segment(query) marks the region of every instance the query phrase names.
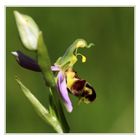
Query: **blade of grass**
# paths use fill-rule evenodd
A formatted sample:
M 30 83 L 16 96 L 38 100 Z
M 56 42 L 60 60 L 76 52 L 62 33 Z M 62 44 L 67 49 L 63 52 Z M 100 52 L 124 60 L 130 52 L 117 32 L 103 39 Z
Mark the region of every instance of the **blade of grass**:
M 22 91 L 27 98 L 35 109 L 39 115 L 44 121 L 48 123 L 59 133 L 63 133 L 63 131 L 61 127 L 60 123 L 56 117 L 49 113 L 49 112 L 40 102 L 31 92 L 27 87 L 24 87 L 26 86 L 22 84 L 22 83 L 18 78 L 17 76 L 16 79 L 16 80 L 20 87 Z

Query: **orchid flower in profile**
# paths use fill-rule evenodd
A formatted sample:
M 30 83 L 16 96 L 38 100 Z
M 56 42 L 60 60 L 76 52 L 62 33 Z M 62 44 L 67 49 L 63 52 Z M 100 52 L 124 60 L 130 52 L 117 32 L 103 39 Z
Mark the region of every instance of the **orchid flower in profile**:
M 61 133 L 66 133 L 70 132 L 70 127 L 68 123 L 62 108 L 61 101 L 65 106 L 68 112 L 72 112 L 73 108 L 72 102 L 69 97 L 69 93 L 79 98 L 79 102 L 89 103 L 95 100 L 96 96 L 95 90 L 93 88 L 86 80 L 80 78 L 77 73 L 74 69 L 74 65 L 77 61 L 79 55 L 82 59 L 82 63 L 86 62 L 86 57 L 78 52 L 78 48 L 89 48 L 94 44 L 87 44 L 86 40 L 81 39 L 77 39 L 66 51 L 63 56 L 58 58 L 56 62 L 52 66 L 49 56 L 48 50 L 43 37 L 43 32 L 39 28 L 39 27 L 32 17 L 28 15 L 23 14 L 17 11 L 14 11 L 15 20 L 20 38 L 24 48 L 35 53 L 38 59 L 34 60 L 20 51 L 15 51 L 11 53 L 15 56 L 18 63 L 23 68 L 37 72 L 41 72 L 46 85 L 49 89 L 49 96 L 48 103 L 49 101 L 48 107 L 45 107 L 34 95 L 21 81 L 17 75 L 15 79 L 24 94 L 35 109 L 40 117 L 47 123 L 51 125 L 55 130 L 56 132 Z
M 96 96 L 96 93 L 94 89 L 86 80 L 79 78 L 78 74 L 74 71 L 73 67 L 75 63 L 76 63 L 78 59 L 77 56 L 81 56 L 82 60 L 82 62 L 86 62 L 86 57 L 78 52 L 78 48 L 89 48 L 94 44 L 91 44 L 87 45 L 87 42 L 85 40 L 81 39 L 78 39 L 68 48 L 63 56 L 58 58 L 56 62 L 52 67 L 51 65 L 51 70 L 56 73 L 56 78 L 57 88 L 59 92 L 65 106 L 68 112 L 72 112 L 73 108 L 72 103 L 69 97 L 69 93 L 79 98 L 79 100 L 87 104 L 95 100 Z M 12 53 L 16 58 L 16 59 L 20 66 L 27 69 L 38 72 L 41 72 L 41 70 L 36 60 L 34 60 L 26 55 L 19 51 L 12 52 Z

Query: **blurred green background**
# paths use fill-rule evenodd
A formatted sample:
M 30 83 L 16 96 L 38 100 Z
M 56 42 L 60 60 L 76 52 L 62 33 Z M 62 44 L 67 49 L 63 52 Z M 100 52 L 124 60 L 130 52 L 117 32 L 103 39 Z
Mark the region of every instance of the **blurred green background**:
M 43 80 L 41 74 L 22 69 L 16 62 L 14 58 L 11 54 L 10 51 L 20 50 L 34 58 L 35 54 L 24 49 L 20 41 L 13 13 L 14 9 L 22 13 L 30 15 L 37 23 L 43 32 L 45 41 L 48 47 L 50 57 L 53 64 L 58 57 L 62 55 L 71 43 L 78 38 L 83 38 L 89 42 L 93 42 L 96 46 L 84 51 L 80 51 L 87 56 L 87 62 L 83 64 L 79 61 L 75 66 L 75 70 L 77 71 L 81 78 L 85 79 L 94 86 L 97 94 L 97 99 L 92 103 L 87 105 L 83 103 L 78 106 L 78 100 L 75 96 L 70 96 L 74 106 L 73 112 L 69 114 L 65 111 L 67 118 L 71 128 L 70 132 L 87 133 L 130 133 L 134 132 L 134 7 L 91 7 L 85 8 L 69 7 L 45 7 L 38 8 L 28 7 L 7 7 L 6 10 L 6 133 L 40 133 L 55 132 L 52 128 L 45 123 L 36 113 L 33 108 L 20 89 L 15 80 L 15 75 L 19 76 L 21 80 L 34 94 L 46 107 L 48 104 L 48 89 L 46 88 Z

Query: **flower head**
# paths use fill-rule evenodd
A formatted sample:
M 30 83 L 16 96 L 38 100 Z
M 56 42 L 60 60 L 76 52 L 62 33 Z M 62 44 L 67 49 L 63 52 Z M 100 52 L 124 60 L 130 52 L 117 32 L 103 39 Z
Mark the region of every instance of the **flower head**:
M 83 103 L 88 103 L 92 102 L 96 98 L 96 94 L 94 89 L 93 88 L 86 80 L 79 78 L 79 77 L 75 71 L 73 69 L 74 64 L 76 63 L 78 59 L 78 58 L 76 57 L 80 55 L 82 58 L 82 62 L 84 62 L 86 61 L 86 57 L 79 53 L 78 52 L 78 48 L 89 48 L 92 44 L 87 45 L 86 41 L 82 39 L 78 39 L 70 46 L 62 57 L 58 58 L 58 59 L 54 65 L 55 66 L 51 66 L 51 70 L 56 73 L 57 73 L 56 80 L 57 88 L 59 92 L 65 106 L 68 112 L 72 112 L 73 108 L 72 103 L 69 97 L 69 93 L 79 98 L 79 100 L 85 102 Z M 20 66 L 24 67 L 24 68 L 38 72 L 42 71 L 41 70 L 37 62 L 31 58 L 27 56 L 19 51 L 15 51 L 17 52 L 12 52 L 13 55 L 16 56 L 16 59 Z

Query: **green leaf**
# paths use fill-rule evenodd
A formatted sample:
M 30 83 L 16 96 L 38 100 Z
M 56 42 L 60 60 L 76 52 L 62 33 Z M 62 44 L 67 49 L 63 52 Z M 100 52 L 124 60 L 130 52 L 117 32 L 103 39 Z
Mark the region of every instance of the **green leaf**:
M 40 102 L 31 92 L 28 88 L 25 87 L 25 85 L 23 85 L 21 81 L 16 77 L 16 80 L 24 94 L 30 102 L 37 112 L 42 119 L 46 121 L 45 122 L 49 123 L 58 133 L 63 133 L 63 131 L 61 127 L 60 123 L 56 117 L 57 116 L 51 113 L 51 115 L 49 112 Z

